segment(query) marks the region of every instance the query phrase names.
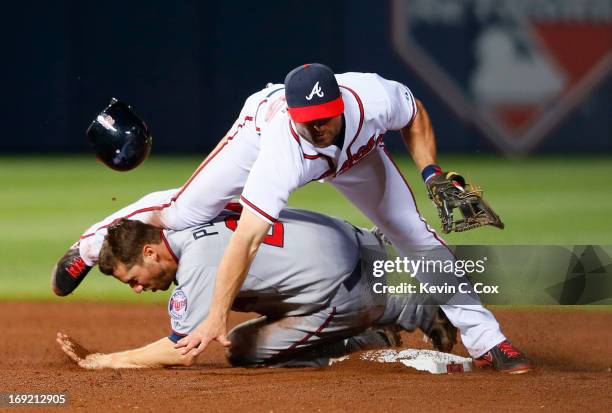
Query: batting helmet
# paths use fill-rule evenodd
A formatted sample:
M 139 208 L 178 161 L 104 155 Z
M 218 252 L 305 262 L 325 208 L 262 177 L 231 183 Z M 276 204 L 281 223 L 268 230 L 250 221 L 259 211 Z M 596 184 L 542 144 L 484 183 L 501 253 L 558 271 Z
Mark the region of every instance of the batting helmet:
M 112 169 L 120 171 L 127 171 L 135 168 L 139 165 L 148 157 L 152 144 L 152 137 L 146 124 L 138 117 L 130 106 L 112 97 L 110 104 L 101 112 L 97 116 L 87 129 L 86 134 L 95 151 L 97 159 Z

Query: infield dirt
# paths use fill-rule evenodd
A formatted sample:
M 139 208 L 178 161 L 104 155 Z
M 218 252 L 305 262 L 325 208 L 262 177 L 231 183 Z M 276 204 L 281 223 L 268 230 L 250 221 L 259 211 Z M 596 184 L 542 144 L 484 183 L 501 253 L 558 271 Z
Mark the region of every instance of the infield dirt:
M 612 311 L 537 310 L 494 310 L 507 336 L 534 361 L 537 367 L 534 372 L 516 377 L 484 370 L 463 374 L 437 375 L 415 371 L 398 364 L 381 364 L 351 361 L 323 369 L 255 369 L 231 368 L 226 364 L 222 347 L 213 344 L 193 368 L 147 370 L 85 371 L 73 364 L 59 349 L 54 340 L 57 331 L 66 332 L 90 350 L 110 352 L 137 347 L 167 335 L 169 331 L 168 316 L 164 305 L 139 305 L 84 303 L 11 303 L 0 303 L 0 323 L 3 333 L 0 342 L 0 392 L 66 392 L 69 396 L 69 407 L 54 407 L 54 411 L 78 410 L 85 411 L 239 411 L 243 412 L 276 411 L 471 411 L 609 411 L 612 401 Z M 404 347 L 429 348 L 421 333 L 403 334 Z M 232 326 L 254 315 L 233 313 L 231 321 Z M 460 343 L 452 353 L 468 355 Z M 24 411 L 22 407 L 6 411 Z

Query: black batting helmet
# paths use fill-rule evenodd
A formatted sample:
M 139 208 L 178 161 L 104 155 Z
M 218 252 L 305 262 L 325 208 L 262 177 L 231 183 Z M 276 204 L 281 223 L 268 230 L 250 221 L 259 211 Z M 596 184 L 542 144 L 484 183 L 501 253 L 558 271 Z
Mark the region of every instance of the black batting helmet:
M 87 129 L 86 134 L 96 153 L 98 159 L 112 169 L 120 171 L 127 171 L 135 168 L 139 165 L 148 157 L 152 144 L 152 137 L 146 124 L 138 117 L 130 106 L 112 97 L 110 104 L 101 112 L 97 116 Z

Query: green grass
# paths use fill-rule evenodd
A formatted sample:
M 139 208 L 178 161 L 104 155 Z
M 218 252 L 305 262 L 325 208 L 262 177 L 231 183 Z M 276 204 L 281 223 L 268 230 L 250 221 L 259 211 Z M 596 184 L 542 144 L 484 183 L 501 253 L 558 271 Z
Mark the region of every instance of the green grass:
M 88 156 L 40 157 L 5 157 L 0 157 L 1 202 L 0 207 L 1 238 L 0 299 L 55 299 L 48 287 L 50 271 L 55 262 L 86 228 L 103 217 L 152 191 L 180 186 L 197 166 L 203 157 L 153 157 L 140 167 L 130 173 L 120 173 L 109 170 Z M 612 157 L 553 157 L 512 160 L 496 157 L 444 156 L 440 163 L 471 178 L 485 189 L 485 196 L 504 220 L 507 228 L 502 231 L 490 227 L 444 237 L 453 244 L 476 244 L 521 245 L 544 244 L 562 245 L 581 244 L 612 244 L 612 183 Z M 294 193 L 289 202 L 291 206 L 310 209 L 341 217 L 361 226 L 370 226 L 368 220 L 330 185 L 312 183 Z M 91 300 L 134 301 L 133 293 L 126 287 L 94 270 L 74 295 L 64 300 Z M 408 158 L 397 158 L 413 189 L 421 212 L 433 228 L 439 229 L 439 221 L 416 169 Z M 168 294 L 143 294 L 137 301 L 165 301 Z

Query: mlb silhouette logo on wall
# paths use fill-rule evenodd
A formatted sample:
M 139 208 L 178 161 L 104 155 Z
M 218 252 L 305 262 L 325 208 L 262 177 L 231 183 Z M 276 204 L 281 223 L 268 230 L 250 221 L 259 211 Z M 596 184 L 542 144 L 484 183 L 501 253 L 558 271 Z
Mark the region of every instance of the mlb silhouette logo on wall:
M 392 0 L 392 39 L 395 50 L 401 57 L 462 119 L 473 122 L 501 151 L 518 154 L 528 152 L 548 135 L 612 70 L 612 0 Z

